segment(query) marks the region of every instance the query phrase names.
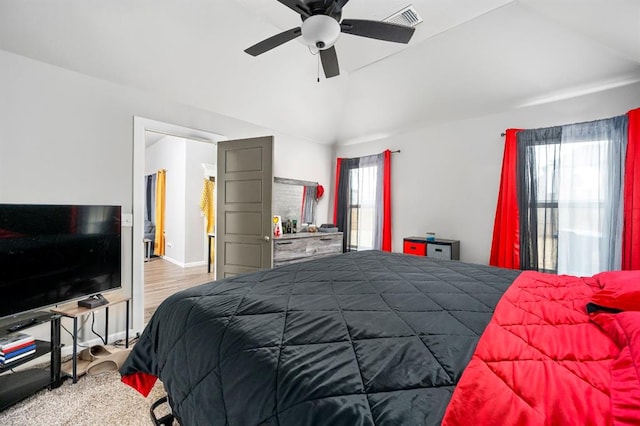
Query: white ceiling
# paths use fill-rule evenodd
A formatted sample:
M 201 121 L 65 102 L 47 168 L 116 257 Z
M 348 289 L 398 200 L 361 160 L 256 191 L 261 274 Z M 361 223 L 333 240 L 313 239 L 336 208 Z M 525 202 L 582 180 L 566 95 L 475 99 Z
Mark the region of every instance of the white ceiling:
M 640 0 L 412 0 L 423 19 L 409 45 L 399 45 L 342 34 L 336 45 L 342 75 L 317 82 L 318 59 L 296 40 L 254 58 L 242 50 L 265 38 L 300 24 L 299 16 L 275 0 L 0 0 L 0 48 L 8 51 L 99 78 L 157 93 L 180 103 L 215 112 L 320 143 L 347 143 L 373 139 L 437 122 L 495 113 L 640 81 Z M 343 18 L 383 19 L 410 3 L 403 0 L 351 0 L 343 9 Z

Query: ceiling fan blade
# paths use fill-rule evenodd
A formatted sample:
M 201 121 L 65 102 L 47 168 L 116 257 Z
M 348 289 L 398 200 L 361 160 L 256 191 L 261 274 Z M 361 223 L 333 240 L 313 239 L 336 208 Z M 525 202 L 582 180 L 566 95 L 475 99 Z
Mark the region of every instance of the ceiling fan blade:
M 381 40 L 408 44 L 416 28 L 379 21 L 362 20 L 354 19 L 344 19 L 341 23 L 341 31 L 348 34 Z
M 337 55 L 336 51 L 335 46 L 333 46 L 324 50 L 320 50 L 320 56 L 324 72 L 326 78 L 334 77 L 339 75 L 339 68 Z
M 310 16 L 310 13 L 306 6 L 300 3 L 300 1 L 296 0 L 278 0 L 280 3 L 286 6 L 294 11 L 299 14 L 305 17 L 305 18 Z
M 245 52 L 253 56 L 257 56 L 283 44 L 287 42 L 296 38 L 301 35 L 301 28 L 297 27 L 292 29 L 288 30 L 266 39 L 246 49 L 245 48 Z

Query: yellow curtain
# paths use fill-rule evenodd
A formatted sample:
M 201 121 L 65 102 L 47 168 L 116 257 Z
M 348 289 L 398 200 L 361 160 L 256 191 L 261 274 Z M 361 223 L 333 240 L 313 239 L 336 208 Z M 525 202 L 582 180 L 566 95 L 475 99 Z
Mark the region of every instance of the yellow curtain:
M 163 256 L 165 253 L 165 240 L 164 236 L 165 222 L 165 210 L 166 188 L 166 170 L 159 170 L 157 174 L 156 185 L 156 203 L 155 224 L 156 226 L 155 231 L 154 254 L 158 256 Z
M 211 180 L 206 178 L 204 180 L 203 190 L 200 204 L 201 210 L 206 219 L 206 230 L 209 235 L 213 234 L 215 229 L 215 218 L 214 195 L 214 187 L 215 183 Z M 215 244 L 211 244 L 211 251 L 209 254 L 211 263 L 216 256 L 214 256 Z

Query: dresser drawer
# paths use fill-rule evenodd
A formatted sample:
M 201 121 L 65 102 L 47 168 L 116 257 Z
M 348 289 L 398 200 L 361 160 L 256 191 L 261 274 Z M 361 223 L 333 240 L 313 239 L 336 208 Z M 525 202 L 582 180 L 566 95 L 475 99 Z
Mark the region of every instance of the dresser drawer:
M 343 233 L 317 233 L 312 235 L 299 234 L 294 236 L 277 238 L 273 240 L 273 266 L 279 266 L 285 264 L 308 260 L 325 256 L 342 253 L 342 249 Z
M 317 238 L 311 238 L 307 247 L 307 254 L 313 255 L 320 254 L 334 254 L 342 252 L 342 245 L 343 237 L 341 232 L 338 236 L 336 233 L 329 235 L 323 233 L 322 235 Z
M 403 253 L 408 254 L 423 256 L 427 255 L 426 254 L 427 245 L 425 241 L 418 241 L 406 239 L 405 238 L 403 246 Z
M 281 240 L 277 239 L 274 239 L 274 244 L 273 257 L 274 261 L 281 261 L 298 258 L 306 254 L 307 247 L 307 243 L 306 239 L 285 239 Z

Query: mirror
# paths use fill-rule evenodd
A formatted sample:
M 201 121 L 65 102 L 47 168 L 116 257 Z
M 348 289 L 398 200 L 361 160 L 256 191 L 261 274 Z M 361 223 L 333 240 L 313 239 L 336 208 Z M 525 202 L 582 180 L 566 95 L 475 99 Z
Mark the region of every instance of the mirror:
M 273 214 L 281 216 L 283 221 L 290 220 L 296 220 L 298 224 L 299 233 L 303 228 L 302 224 L 315 223 L 315 208 L 317 203 L 316 198 L 318 183 L 314 182 L 274 177 L 272 208 Z

